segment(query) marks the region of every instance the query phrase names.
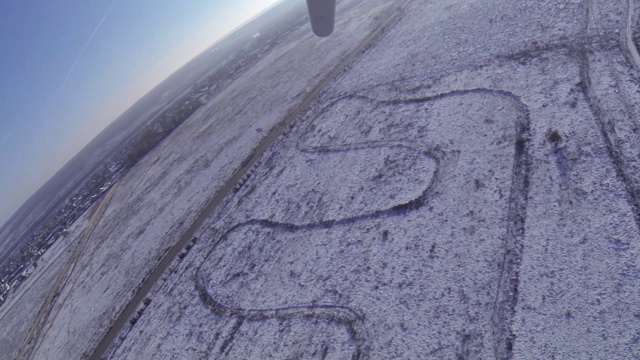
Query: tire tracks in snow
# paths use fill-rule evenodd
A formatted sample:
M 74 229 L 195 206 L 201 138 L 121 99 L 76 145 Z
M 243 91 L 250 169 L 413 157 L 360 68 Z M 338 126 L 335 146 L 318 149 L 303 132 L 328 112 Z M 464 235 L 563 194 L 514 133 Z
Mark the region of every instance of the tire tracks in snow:
M 404 215 L 408 212 L 418 210 L 429 202 L 432 193 L 440 181 L 440 164 L 444 155 L 438 149 L 427 147 L 408 141 L 372 141 L 349 144 L 309 146 L 302 141 L 314 122 L 312 119 L 303 130 L 296 148 L 303 153 L 332 153 L 384 147 L 398 147 L 419 152 L 424 156 L 432 158 L 436 163 L 436 169 L 432 181 L 419 196 L 405 203 L 355 216 L 304 224 L 283 223 L 264 219 L 254 219 L 234 225 L 220 236 L 196 270 L 195 286 L 202 302 L 216 315 L 238 319 L 237 324 L 252 321 L 302 319 L 309 318 L 329 321 L 345 327 L 351 335 L 355 348 L 352 355 L 352 360 L 365 360 L 370 358 L 370 348 L 364 314 L 356 309 L 340 305 L 304 305 L 276 308 L 245 309 L 231 304 L 223 304 L 216 294 L 216 287 L 208 288 L 202 270 L 215 250 L 222 246 L 232 233 L 244 227 L 255 226 L 290 232 L 304 231 L 352 225 L 359 222 Z M 505 98 L 515 103 L 519 112 L 518 121 L 514 124 L 515 142 L 514 160 L 512 172 L 508 214 L 504 238 L 504 253 L 491 314 L 494 352 L 496 359 L 510 358 L 515 338 L 512 323 L 518 299 L 519 272 L 525 227 L 527 198 L 529 190 L 530 162 L 528 143 L 530 127 L 530 116 L 528 108 L 519 97 L 509 92 L 482 88 L 457 90 L 425 97 L 382 101 L 359 95 L 347 95 L 329 102 L 313 119 L 318 117 L 340 101 L 355 98 L 387 106 L 422 103 L 471 94 L 482 94 Z
M 228 195 L 232 194 L 238 183 L 242 182 L 258 162 L 266 150 L 284 134 L 289 130 L 297 118 L 334 78 L 338 76 L 351 64 L 397 19 L 402 15 L 404 10 L 412 0 L 405 0 L 354 49 L 341 60 L 336 65 L 326 76 L 322 78 L 292 111 L 284 117 L 282 121 L 275 125 L 221 188 L 206 204 L 180 238 L 165 254 L 154 269 L 142 282 L 131 299 L 123 308 L 118 316 L 114 319 L 106 333 L 95 347 L 89 359 L 94 360 L 101 359 L 117 336 L 121 329 L 127 324 L 128 320 L 135 312 L 139 305 L 162 275 L 169 267 L 173 261 L 192 239 L 194 235 L 213 211 L 221 204 Z
M 580 73 L 583 93 L 593 115 L 606 147 L 608 155 L 616 171 L 616 175 L 622 182 L 629 197 L 629 202 L 631 206 L 637 230 L 640 230 L 640 179 L 635 178 L 639 175 L 630 171 L 629 161 L 635 161 L 624 154 L 624 149 L 620 146 L 621 140 L 616 131 L 616 121 L 638 121 L 633 118 L 634 110 L 628 99 L 624 98 L 621 90 L 619 97 L 625 109 L 625 115 L 627 119 L 616 119 L 608 113 L 602 100 L 596 91 L 591 78 L 592 64 L 590 57 L 590 48 L 586 46 L 580 46 L 578 57 L 581 69 Z M 633 40 L 633 23 L 635 19 L 635 0 L 627 0 L 627 11 L 623 37 L 618 45 L 623 49 L 628 51 L 630 66 L 636 73 L 640 72 L 640 56 Z M 598 22 L 597 14 L 591 13 L 595 6 L 595 0 L 589 0 L 589 4 L 586 8 L 586 17 L 585 31 L 589 31 L 592 26 Z M 611 64 L 615 63 L 610 55 L 604 50 L 605 55 Z M 617 88 L 620 88 L 620 80 L 618 76 L 614 76 Z
M 17 360 L 28 359 L 32 359 L 51 327 L 53 320 L 50 320 L 55 306 L 60 296 L 67 285 L 81 256 L 82 256 L 87 243 L 108 207 L 117 186 L 114 185 L 107 193 L 104 198 L 99 204 L 91 216 L 85 229 L 82 233 L 70 256 L 56 277 L 43 303 L 29 328 L 27 335 L 23 341 L 17 356 Z M 75 281 L 70 284 L 71 288 L 75 285 Z M 57 311 L 53 316 L 57 316 Z

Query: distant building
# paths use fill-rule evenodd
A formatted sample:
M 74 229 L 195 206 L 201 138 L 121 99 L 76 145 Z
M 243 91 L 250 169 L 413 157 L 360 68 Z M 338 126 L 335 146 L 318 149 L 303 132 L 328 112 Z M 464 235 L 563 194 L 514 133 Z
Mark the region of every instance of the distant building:
M 111 182 L 107 182 L 104 186 L 99 189 L 99 190 L 101 193 L 109 189 L 111 186 L 112 185 Z
M 25 277 L 25 278 L 31 275 L 35 269 L 35 268 L 34 264 L 31 264 L 30 266 L 21 273 L 21 276 Z
M 119 171 L 122 165 L 116 162 L 112 162 L 108 167 L 109 172 L 113 173 Z

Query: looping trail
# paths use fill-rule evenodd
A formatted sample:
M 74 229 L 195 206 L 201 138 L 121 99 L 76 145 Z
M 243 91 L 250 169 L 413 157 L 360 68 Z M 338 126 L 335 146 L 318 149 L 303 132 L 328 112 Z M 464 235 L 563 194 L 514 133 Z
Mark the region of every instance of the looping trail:
M 311 318 L 327 320 L 346 327 L 356 345 L 351 359 L 368 359 L 370 346 L 367 340 L 367 331 L 363 316 L 360 311 L 343 305 L 301 305 L 289 307 L 273 308 L 245 309 L 229 304 L 223 304 L 216 295 L 217 285 L 206 284 L 206 275 L 202 270 L 214 251 L 225 244 L 231 234 L 243 227 L 254 226 L 291 232 L 346 226 L 363 221 L 372 221 L 380 218 L 401 216 L 410 211 L 418 210 L 429 202 L 431 195 L 440 181 L 440 167 L 444 154 L 440 150 L 409 141 L 366 141 L 350 144 L 312 146 L 305 143 L 304 138 L 314 121 L 309 121 L 303 129 L 296 147 L 302 153 L 332 153 L 384 147 L 392 148 L 397 147 L 418 152 L 423 156 L 433 159 L 436 163 L 436 170 L 431 182 L 417 197 L 405 203 L 355 216 L 303 224 L 282 223 L 264 219 L 254 219 L 237 224 L 228 229 L 213 245 L 195 272 L 195 286 L 203 303 L 214 313 L 221 316 L 239 319 L 238 327 L 245 321 L 261 321 L 271 319 L 298 319 Z M 515 125 L 515 156 L 512 174 L 512 180 L 504 247 L 504 256 L 494 302 L 492 318 L 493 325 L 494 349 L 497 358 L 509 358 L 514 336 L 511 325 L 518 294 L 518 273 L 526 213 L 526 203 L 529 185 L 529 156 L 527 146 L 529 135 L 529 109 L 516 95 L 505 91 L 480 88 L 465 90 L 457 90 L 425 97 L 396 100 L 379 100 L 359 95 L 347 95 L 329 102 L 327 106 L 314 115 L 314 120 L 337 103 L 346 99 L 360 99 L 378 105 L 420 104 L 441 99 L 476 94 L 494 96 L 507 99 L 515 104 L 520 114 Z
M 406 8 L 413 0 L 405 0 L 373 29 L 369 35 L 356 47 L 337 63 L 334 68 L 315 85 L 303 98 L 301 102 L 284 117 L 282 121 L 275 125 L 271 130 L 256 147 L 253 152 L 237 170 L 231 175 L 229 179 L 215 195 L 209 200 L 177 242 L 169 249 L 153 271 L 141 284 L 135 294 L 112 323 L 110 328 L 96 346 L 89 359 L 96 360 L 100 359 L 116 338 L 119 331 L 124 327 L 131 316 L 155 283 L 192 238 L 194 234 L 201 226 L 216 207 L 224 201 L 225 197 L 232 193 L 234 188 L 258 161 L 266 150 L 293 124 L 296 119 L 323 90 L 330 82 L 338 76 L 349 66 L 370 46 L 382 35 L 387 28 L 393 25 L 394 21 L 398 21 Z

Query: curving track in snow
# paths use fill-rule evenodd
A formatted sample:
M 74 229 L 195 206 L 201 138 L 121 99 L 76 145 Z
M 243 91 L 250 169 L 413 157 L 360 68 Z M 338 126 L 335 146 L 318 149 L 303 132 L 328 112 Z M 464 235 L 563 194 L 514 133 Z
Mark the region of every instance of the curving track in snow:
M 362 222 L 370 222 L 384 218 L 401 217 L 429 205 L 442 180 L 440 174 L 441 163 L 449 156 L 440 149 L 415 142 L 391 140 L 383 141 L 363 141 L 351 143 L 311 145 L 304 140 L 314 123 L 309 121 L 296 147 L 301 154 L 321 154 L 328 156 L 338 153 L 385 148 L 400 148 L 407 152 L 417 152 L 424 158 L 432 159 L 436 165 L 432 178 L 418 196 L 406 202 L 352 216 L 302 224 L 272 221 L 267 219 L 253 219 L 232 226 L 217 240 L 196 272 L 195 285 L 203 303 L 216 315 L 238 319 L 238 326 L 245 322 L 273 319 L 283 320 L 308 318 L 329 321 L 347 328 L 354 342 L 353 359 L 369 359 L 372 345 L 367 332 L 367 309 L 358 309 L 342 304 L 309 304 L 299 303 L 289 306 L 247 308 L 227 300 L 237 295 L 222 296 L 226 285 L 235 276 L 248 276 L 245 270 L 233 276 L 223 284 L 210 279 L 212 271 L 232 273 L 221 260 L 228 256 L 251 257 L 244 252 L 251 252 L 253 247 L 274 246 L 269 243 L 261 244 L 260 237 L 251 240 L 242 235 L 239 241 L 252 241 L 238 250 L 228 241 L 237 233 L 250 228 L 249 232 L 263 232 L 274 233 L 273 241 L 283 234 L 291 235 L 349 227 Z M 493 323 L 494 351 L 496 358 L 507 358 L 512 348 L 513 336 L 511 323 L 518 297 L 518 273 L 526 213 L 526 202 L 529 183 L 529 157 L 527 147 L 529 127 L 529 112 L 525 104 L 515 95 L 506 91 L 478 88 L 477 89 L 459 90 L 423 97 L 380 101 L 365 96 L 355 95 L 344 96 L 332 101 L 316 115 L 316 119 L 343 101 L 354 100 L 370 103 L 373 107 L 416 106 L 425 106 L 443 99 L 453 99 L 476 95 L 499 98 L 513 103 L 520 113 L 514 126 L 514 157 L 511 188 L 503 247 L 503 257 L 499 280 L 496 287 L 491 318 Z M 268 259 L 251 259 L 257 261 L 268 261 Z

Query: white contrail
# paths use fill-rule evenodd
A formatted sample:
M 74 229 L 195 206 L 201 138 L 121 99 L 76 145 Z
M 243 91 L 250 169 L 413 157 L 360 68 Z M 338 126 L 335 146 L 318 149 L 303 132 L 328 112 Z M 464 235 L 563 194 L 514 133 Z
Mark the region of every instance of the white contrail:
M 113 2 L 112 2 L 107 10 L 97 25 L 89 38 L 84 45 L 64 79 L 58 91 L 59 96 L 66 85 L 66 84 L 69 79 L 70 75 L 73 73 L 75 68 L 82 57 L 84 53 L 102 25 L 105 20 L 110 13 Z

